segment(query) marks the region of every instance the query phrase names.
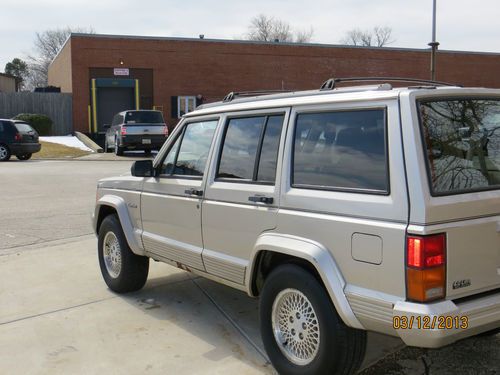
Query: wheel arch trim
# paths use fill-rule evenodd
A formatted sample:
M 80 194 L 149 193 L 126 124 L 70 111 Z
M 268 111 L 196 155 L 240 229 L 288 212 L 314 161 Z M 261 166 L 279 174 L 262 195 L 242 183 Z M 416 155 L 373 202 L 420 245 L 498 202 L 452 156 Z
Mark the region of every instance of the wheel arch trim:
M 352 310 L 345 295 L 344 290 L 346 283 L 338 266 L 333 257 L 326 247 L 315 241 L 297 236 L 273 233 L 265 233 L 260 235 L 253 249 L 251 256 L 251 262 L 245 276 L 245 283 L 247 288 L 247 292 L 250 296 L 254 296 L 252 286 L 255 280 L 255 271 L 258 266 L 257 261 L 261 252 L 268 251 L 292 256 L 303 260 L 311 264 L 318 273 L 339 315 L 345 324 L 353 328 L 362 329 L 364 328 L 355 315 Z
M 105 195 L 96 202 L 95 211 L 93 217 L 93 228 L 95 233 L 98 234 L 98 224 L 101 220 L 102 208 L 107 206 L 113 208 L 117 214 L 123 231 L 128 244 L 133 253 L 137 255 L 145 255 L 145 253 L 140 236 L 140 231 L 135 231 L 127 209 L 127 205 L 124 199 L 120 197 L 112 195 Z

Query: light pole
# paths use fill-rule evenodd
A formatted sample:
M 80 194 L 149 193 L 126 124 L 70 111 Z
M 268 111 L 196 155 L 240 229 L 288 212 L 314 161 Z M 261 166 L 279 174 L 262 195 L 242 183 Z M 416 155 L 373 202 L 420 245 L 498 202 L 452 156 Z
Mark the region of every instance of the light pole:
M 431 73 L 431 80 L 435 80 L 436 78 L 436 69 L 435 71 L 436 63 L 436 54 L 439 44 L 440 43 L 436 41 L 436 0 L 433 0 L 433 7 L 432 28 L 432 41 L 428 44 L 431 48 L 431 65 L 430 69 Z

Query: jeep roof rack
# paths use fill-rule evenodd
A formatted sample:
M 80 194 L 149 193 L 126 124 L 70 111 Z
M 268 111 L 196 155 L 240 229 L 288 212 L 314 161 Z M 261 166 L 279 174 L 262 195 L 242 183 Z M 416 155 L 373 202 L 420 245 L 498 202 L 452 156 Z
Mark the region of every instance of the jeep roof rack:
M 320 87 L 320 91 L 332 90 L 336 88 L 336 83 L 347 82 L 387 82 L 385 81 L 394 82 L 406 82 L 423 83 L 435 85 L 440 86 L 448 86 L 461 87 L 461 85 L 454 84 L 445 82 L 421 79 L 412 78 L 394 77 L 350 77 L 346 78 L 331 78 L 325 81 Z
M 324 82 L 319 90 L 263 90 L 235 92 L 230 92 L 224 97 L 222 101 L 203 104 L 197 107 L 198 110 L 221 105 L 229 105 L 235 100 L 242 102 L 258 100 L 268 100 L 295 97 L 300 97 L 312 95 L 323 95 L 333 93 L 361 92 L 364 91 L 385 91 L 394 89 L 388 81 L 403 82 L 409 82 L 424 83 L 430 85 L 414 87 L 410 88 L 436 88 L 436 86 L 463 87 L 460 85 L 455 85 L 450 83 L 411 78 L 389 77 L 352 77 L 350 78 L 331 78 Z M 337 88 L 336 84 L 342 82 L 377 82 L 376 84 L 366 85 L 348 86 Z
M 278 93 L 285 93 L 292 92 L 292 90 L 260 90 L 256 91 L 250 91 L 234 92 L 230 92 L 224 97 L 222 101 L 225 102 L 230 102 L 234 99 L 238 97 L 258 96 L 263 95 Z

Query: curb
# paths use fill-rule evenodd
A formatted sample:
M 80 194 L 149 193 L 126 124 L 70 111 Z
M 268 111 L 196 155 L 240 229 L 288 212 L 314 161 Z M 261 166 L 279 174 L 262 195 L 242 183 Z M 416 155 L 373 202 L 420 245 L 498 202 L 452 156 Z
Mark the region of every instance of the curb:
M 99 153 L 103 153 L 103 149 L 97 144 L 87 136 L 81 132 L 75 131 L 75 136 L 83 143 L 88 147 L 92 149 L 95 152 Z

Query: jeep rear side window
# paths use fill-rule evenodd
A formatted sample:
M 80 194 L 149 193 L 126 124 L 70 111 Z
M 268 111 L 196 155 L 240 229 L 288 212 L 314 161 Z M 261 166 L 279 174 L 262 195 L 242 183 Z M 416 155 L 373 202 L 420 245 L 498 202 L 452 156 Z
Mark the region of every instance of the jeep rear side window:
M 298 114 L 296 121 L 292 181 L 292 186 L 302 188 L 314 188 L 369 193 L 388 194 L 389 190 L 387 157 L 385 109 L 380 109 L 370 110 L 342 111 Z
M 198 122 L 187 124 L 168 153 L 163 163 L 161 173 L 163 175 L 199 176 L 203 176 L 204 171 L 207 160 L 210 147 L 217 124 L 216 120 L 212 121 Z
M 421 127 L 431 188 L 433 195 L 444 195 L 500 188 L 500 99 L 493 99 L 455 98 L 443 100 L 426 100 L 419 103 L 419 107 Z
M 236 179 L 256 182 L 271 183 L 275 181 L 277 159 L 280 139 L 284 116 L 282 115 L 267 116 L 244 118 L 232 118 L 227 125 L 224 142 L 222 149 L 218 171 L 216 177 L 221 178 Z

